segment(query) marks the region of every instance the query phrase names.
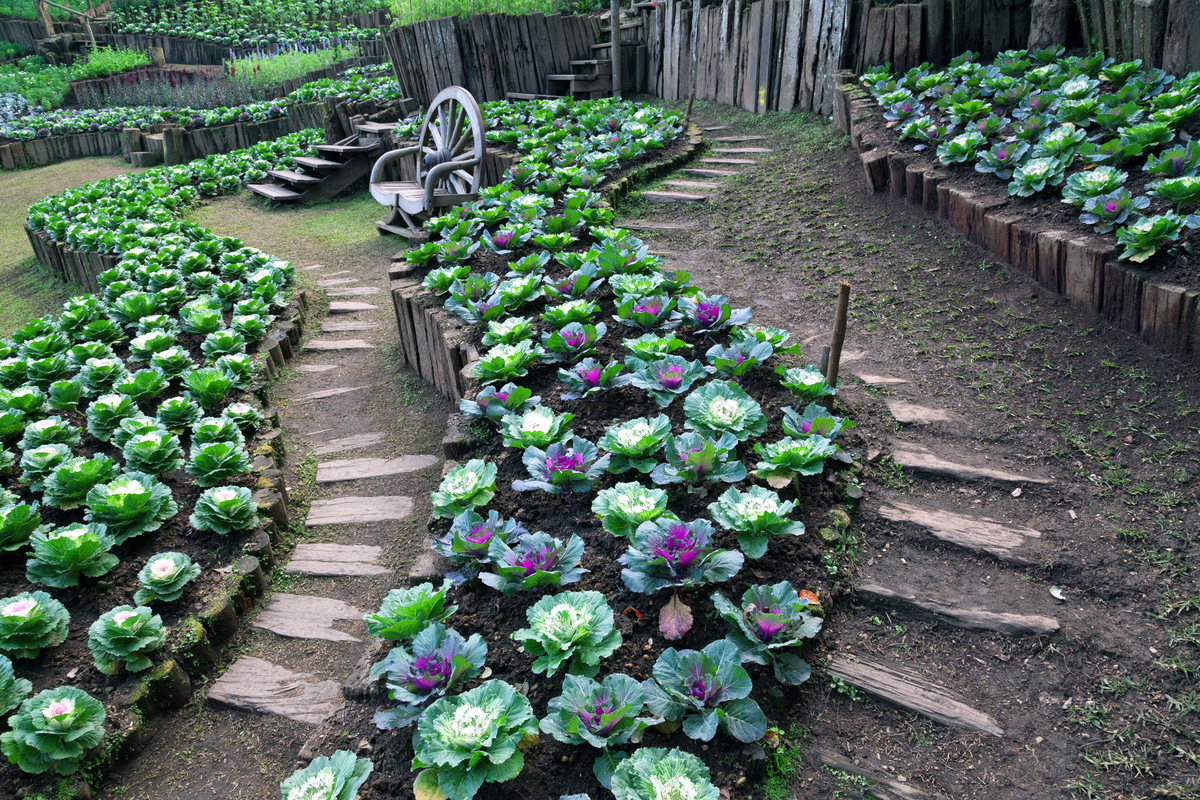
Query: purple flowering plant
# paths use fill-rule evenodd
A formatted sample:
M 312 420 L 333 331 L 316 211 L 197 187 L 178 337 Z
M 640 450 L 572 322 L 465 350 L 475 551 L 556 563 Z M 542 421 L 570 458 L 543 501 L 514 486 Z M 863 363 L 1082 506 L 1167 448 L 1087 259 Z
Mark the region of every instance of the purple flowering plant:
M 648 392 L 660 407 L 664 408 L 670 405 L 676 397 L 686 393 L 700 380 L 708 375 L 703 365 L 697 360 L 690 361 L 679 356 L 669 355 L 662 359 L 646 362 L 632 356 L 628 357 L 626 362 L 633 371 L 631 384 Z
M 744 340 L 739 343 L 732 344 L 727 347 L 719 344 L 713 346 L 706 353 L 707 360 L 718 374 L 739 380 L 752 370 L 760 366 L 774 354 L 774 347 L 768 342 L 748 341 Z
M 835 416 L 818 404 L 810 403 L 801 414 L 790 406 L 783 408 L 784 417 L 782 423 L 783 432 L 789 436 L 799 438 L 812 435 L 820 436 L 833 440 L 840 431 L 855 427 L 853 421 Z
M 584 550 L 584 542 L 576 535 L 571 535 L 566 542 L 542 532 L 520 535 L 513 542 L 506 542 L 494 537 L 489 546 L 490 572 L 480 573 L 480 581 L 506 595 L 576 583 L 587 570 L 578 566 Z
M 531 477 L 527 480 L 513 481 L 512 488 L 519 492 L 540 489 L 550 494 L 581 493 L 589 491 L 598 477 L 604 473 L 610 462 L 610 455 L 599 456 L 597 445 L 575 435 L 570 442 L 554 443 L 544 450 L 536 447 L 528 447 L 523 456 L 523 462 Z
M 640 297 L 630 297 L 617 306 L 617 313 L 613 315 L 613 319 L 624 325 L 637 328 L 646 332 L 652 332 L 656 330 L 669 330 L 678 326 L 683 320 L 682 314 L 675 310 L 679 300 L 663 295 Z
M 821 630 L 823 622 L 819 601 L 813 602 L 815 596 L 806 591 L 802 598 L 788 581 L 783 581 L 773 585 L 752 585 L 742 596 L 740 605 L 735 605 L 717 591 L 711 598 L 717 611 L 734 629 L 725 639 L 736 646 L 741 662 L 772 666 L 777 681 L 786 685 L 798 685 L 808 679 L 811 673 L 809 665 L 790 650 L 815 637 Z
M 1125 223 L 1134 212 L 1143 210 L 1149 206 L 1150 200 L 1145 196 L 1132 197 L 1127 189 L 1123 187 L 1111 193 L 1088 198 L 1083 204 L 1083 212 L 1079 218 L 1082 223 L 1092 225 L 1097 233 L 1109 233 L 1117 226 Z
M 380 730 L 389 730 L 407 727 L 420 717 L 428 704 L 481 675 L 488 651 L 487 645 L 478 632 L 465 639 L 457 632 L 434 622 L 413 639 L 411 652 L 403 646 L 393 648 L 384 658 L 371 667 L 370 676 L 373 682 L 385 678 L 389 698 L 398 702 L 398 707 L 376 712 L 374 722 Z
M 542 345 L 545 351 L 541 356 L 542 361 L 548 363 L 566 362 L 573 363 L 584 357 L 594 355 L 596 342 L 607 333 L 607 326 L 602 322 L 595 325 L 572 322 L 555 332 L 542 332 Z
M 724 582 L 737 574 L 744 562 L 744 556 L 739 551 L 716 548 L 713 543 L 714 529 L 711 523 L 701 518 L 690 522 L 665 518 L 640 524 L 634 533 L 632 545 L 619 559 L 624 568 L 621 573 L 623 583 L 631 592 L 652 595 L 664 589 L 693 588 L 704 584 Z
M 457 567 L 445 576 L 456 586 L 477 576 L 482 566 L 490 563 L 489 547 L 494 537 L 506 542 L 529 533 L 518 521 L 501 518 L 496 510 L 490 510 L 486 518 L 472 510 L 467 510 L 455 518 L 450 530 L 432 543 L 432 549 Z
M 570 401 L 592 397 L 608 390 L 629 384 L 633 377 L 628 374 L 621 374 L 625 368 L 620 362 L 611 362 L 603 366 L 591 358 L 586 358 L 569 369 L 559 369 L 558 374 L 559 378 L 569 389 L 561 394 L 561 400 Z
M 598 289 L 603 284 L 605 279 L 596 277 L 596 269 L 594 265 L 585 263 L 564 278 L 556 280 L 546 279 L 544 290 L 546 297 L 558 301 L 565 301 L 582 298 Z
M 975 165 L 975 171 L 986 174 L 991 173 L 1001 179 L 1009 179 L 1015 169 L 1022 161 L 1031 148 L 1028 143 L 1018 142 L 1001 142 L 981 154 Z
M 728 299 L 723 295 L 706 296 L 700 292 L 693 298 L 680 298 L 679 307 L 684 316 L 684 321 L 693 328 L 694 333 L 710 335 L 723 330 L 731 326 L 744 325 L 750 320 L 752 313 L 751 308 L 733 309 Z
M 726 640 L 717 640 L 700 651 L 669 648 L 662 653 L 652 669 L 653 679 L 643 682 L 643 692 L 650 714 L 671 721 L 682 720 L 682 730 L 688 737 L 702 741 L 710 741 L 719 730 L 742 742 L 756 742 L 766 734 L 767 720 L 758 704 L 748 697 L 752 689 L 751 678 L 741 665 L 737 647 Z
M 701 484 L 718 482 L 735 483 L 745 479 L 747 473 L 745 467 L 734 455 L 739 440 L 731 433 L 724 433 L 711 439 L 698 432 L 687 432 L 677 437 L 668 436 L 664 447 L 668 463 L 657 465 L 651 474 L 652 481 L 659 485 L 678 483 L 686 483 L 690 492 L 694 492 Z
M 528 389 L 509 382 L 498 388 L 493 384 L 486 386 L 479 390 L 474 400 L 460 399 L 459 411 L 468 416 L 482 416 L 497 424 L 506 416 L 525 412 L 540 403 L 540 396 L 534 396 Z

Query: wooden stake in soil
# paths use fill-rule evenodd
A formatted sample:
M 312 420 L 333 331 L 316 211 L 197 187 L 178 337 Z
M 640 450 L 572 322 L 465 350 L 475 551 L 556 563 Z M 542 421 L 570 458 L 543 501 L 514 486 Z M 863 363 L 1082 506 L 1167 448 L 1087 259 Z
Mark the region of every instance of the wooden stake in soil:
M 612 96 L 616 99 L 621 99 L 621 82 L 622 76 L 620 52 L 620 9 L 619 0 L 611 0 L 610 11 L 611 32 L 610 36 L 611 40 L 610 54 L 612 61 Z
M 846 333 L 848 309 L 851 285 L 844 282 L 840 287 L 833 335 L 831 343 L 826 376 L 826 384 L 836 388 L 839 370 L 841 353 Z

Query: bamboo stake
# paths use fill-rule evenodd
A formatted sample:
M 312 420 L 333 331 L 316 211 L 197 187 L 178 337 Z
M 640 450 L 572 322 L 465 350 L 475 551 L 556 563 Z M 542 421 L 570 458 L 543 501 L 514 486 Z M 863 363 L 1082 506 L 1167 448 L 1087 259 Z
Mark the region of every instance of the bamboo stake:
M 619 0 L 611 0 L 610 10 L 611 36 L 612 42 L 611 46 L 613 94 L 614 99 L 621 99 L 621 71 L 620 48 L 620 11 Z
M 840 287 L 835 321 L 828 362 L 828 369 L 826 373 L 826 385 L 836 388 L 840 364 L 840 359 L 847 328 L 847 319 L 851 285 L 845 282 Z

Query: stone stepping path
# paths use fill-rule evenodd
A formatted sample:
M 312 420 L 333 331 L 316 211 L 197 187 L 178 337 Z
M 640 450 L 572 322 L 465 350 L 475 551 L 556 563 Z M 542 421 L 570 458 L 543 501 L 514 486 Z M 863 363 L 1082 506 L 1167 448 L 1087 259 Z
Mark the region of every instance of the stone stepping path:
M 661 204 L 684 203 L 700 203 L 708 201 L 708 195 L 663 191 L 645 191 L 639 196 L 648 203 Z
M 723 158 L 716 158 L 708 157 L 700 159 L 700 163 L 722 165 L 755 165 L 759 163 L 758 161 L 751 159 Z
M 896 399 L 888 399 L 884 401 L 895 420 L 903 425 L 927 426 L 941 422 L 949 422 L 954 420 L 954 415 L 943 409 L 936 409 Z
M 379 307 L 377 306 L 363 302 L 345 301 L 335 301 L 330 303 L 329 308 L 329 313 L 333 314 L 352 313 L 360 311 L 368 311 L 375 310 Z
M 742 136 L 731 136 L 717 137 L 712 140 L 719 143 L 732 144 L 766 140 L 766 136 L 752 135 L 746 135 Z
M 318 365 L 301 365 L 296 368 L 301 372 L 314 373 L 320 373 L 339 368 L 338 365 L 316 364 Z
M 681 171 L 688 176 L 702 178 L 721 178 L 730 177 L 741 174 L 735 171 L 697 168 L 686 168 Z
M 983 517 L 974 517 L 938 509 L 917 506 L 893 500 L 880 508 L 878 514 L 888 521 L 907 523 L 922 527 L 939 540 L 971 550 L 982 551 L 1012 563 L 1029 564 L 1034 562 L 1016 555 L 1013 551 L 1026 546 L 1030 539 L 1039 539 L 1042 533 L 1034 529 L 1017 527 Z
M 306 271 L 312 271 L 326 268 L 324 264 L 316 264 L 302 268 Z
M 760 154 L 771 153 L 774 149 L 761 147 L 736 147 L 734 148 L 726 148 L 714 149 L 710 152 L 716 156 L 722 157 L 731 155 Z
M 373 458 L 350 459 L 326 462 L 318 465 L 316 480 L 317 484 L 332 483 L 360 479 L 384 477 L 422 470 L 436 465 L 439 461 L 438 457 L 427 455 L 405 455 L 393 459 Z
M 367 350 L 374 349 L 375 345 L 360 339 L 332 340 L 314 339 L 305 344 L 306 349 L 318 351 L 355 350 Z
M 316 282 L 316 285 L 322 287 L 329 287 L 359 282 L 359 278 L 341 278 L 337 279 L 320 280 Z
M 381 291 L 379 287 L 371 286 L 365 287 L 356 287 L 331 290 L 327 292 L 328 296 L 333 297 L 342 297 L 361 296 L 377 294 Z
M 285 569 L 287 574 L 304 574 L 321 577 L 330 576 L 353 576 L 386 574 L 392 571 L 376 563 L 382 552 L 382 548 L 377 546 L 312 543 L 297 545 Z
M 319 724 L 339 710 L 343 704 L 340 681 L 320 680 L 308 673 L 298 673 L 255 657 L 243 656 L 231 665 L 209 689 L 208 698 L 213 702 L 242 710 L 279 715 L 304 723 Z
M 713 132 L 723 130 L 725 130 L 733 126 L 726 124 L 713 126 L 705 127 L 704 126 L 703 131 L 708 132 Z
M 363 613 L 356 608 L 339 600 L 303 595 L 296 595 L 277 592 L 272 595 L 267 607 L 253 620 L 252 627 L 266 630 L 288 638 L 304 638 L 336 641 L 359 642 L 359 638 L 331 627 L 336 620 L 362 620 Z
M 867 658 L 836 655 L 827 664 L 828 673 L 880 699 L 952 727 L 966 728 L 998 737 L 1003 736 L 1004 731 L 995 719 L 953 697 L 945 688 L 928 682 L 921 676 L 904 668 Z
M 324 322 L 321 326 L 322 332 L 342 332 L 365 331 L 374 329 L 378 327 L 378 323 L 363 321 L 346 321 L 330 320 Z
M 331 440 L 314 448 L 315 455 L 319 456 L 351 450 L 374 445 L 383 442 L 385 438 L 385 433 L 368 433 Z
M 414 507 L 413 498 L 401 496 L 376 496 L 374 497 L 350 497 L 316 500 L 311 504 L 305 525 L 311 527 L 326 525 L 378 522 L 404 519 L 412 514 Z
M 1040 478 L 984 467 L 969 465 L 943 459 L 926 448 L 911 443 L 897 443 L 893 448 L 892 456 L 895 462 L 906 469 L 968 481 L 990 481 L 1002 483 L 1022 483 L 1048 485 L 1055 483 L 1054 478 Z
M 883 387 L 910 383 L 907 379 L 893 376 L 880 375 L 863 372 L 853 372 L 854 376 L 868 385 L 874 387 Z
M 370 387 L 364 386 L 357 387 L 335 388 L 331 389 L 321 390 L 296 397 L 293 402 L 305 402 L 332 397 L 352 392 L 363 390 Z
M 665 222 L 638 220 L 626 220 L 621 223 L 622 227 L 631 229 L 654 230 L 662 230 L 666 231 L 675 230 L 689 230 L 697 228 L 697 224 L 693 222 Z
M 339 270 L 337 271 L 323 274 L 326 278 L 337 276 L 339 275 L 352 274 L 352 270 Z
M 710 182 L 682 180 L 666 180 L 663 185 L 687 189 L 710 190 L 718 190 L 723 187 L 719 184 Z
M 1056 618 L 1038 615 L 1025 615 L 1007 612 L 994 612 L 978 606 L 968 606 L 947 602 L 945 598 L 925 595 L 910 587 L 899 585 L 892 588 L 868 581 L 855 587 L 858 597 L 901 606 L 924 613 L 919 616 L 931 616 L 954 627 L 991 631 L 1006 635 L 1044 635 L 1056 632 L 1060 626 Z

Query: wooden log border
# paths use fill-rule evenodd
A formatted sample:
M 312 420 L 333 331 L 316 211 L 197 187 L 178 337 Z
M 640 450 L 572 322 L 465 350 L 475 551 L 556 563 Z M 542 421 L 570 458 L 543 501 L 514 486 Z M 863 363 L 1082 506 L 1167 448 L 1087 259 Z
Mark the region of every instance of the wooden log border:
M 1137 335 L 1142 342 L 1186 363 L 1200 365 L 1200 290 L 1157 282 L 1153 274 L 1117 261 L 1117 246 L 1109 238 L 1051 229 L 1007 208 L 1008 195 L 981 195 L 950 184 L 947 174 L 938 170 L 919 171 L 907 164 L 908 153 L 890 151 L 863 123 L 879 115 L 874 104 L 854 82 L 854 72 L 841 72 L 837 89 L 842 109 L 833 117 L 844 132 L 848 133 L 862 161 L 866 183 L 875 192 L 885 191 L 946 221 L 953 229 L 1044 288 L 1065 296 L 1072 304 L 1125 331 Z

